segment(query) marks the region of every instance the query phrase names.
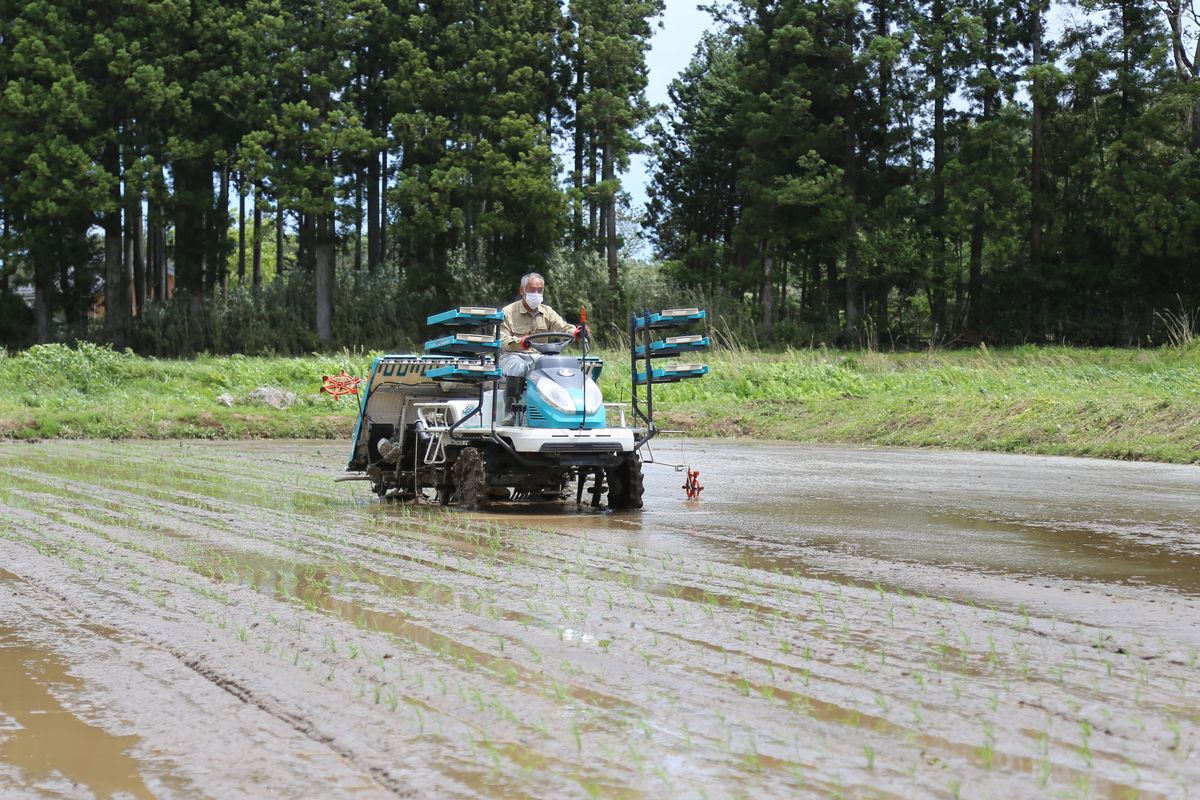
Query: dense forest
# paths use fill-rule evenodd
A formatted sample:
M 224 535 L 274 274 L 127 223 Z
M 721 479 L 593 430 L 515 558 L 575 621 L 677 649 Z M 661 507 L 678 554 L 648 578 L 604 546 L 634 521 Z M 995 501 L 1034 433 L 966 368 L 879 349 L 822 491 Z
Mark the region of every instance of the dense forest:
M 706 37 L 688 69 L 671 87 L 672 106 L 656 134 L 660 155 L 650 222 L 661 254 L 681 280 L 703 280 L 713 290 L 753 294 L 763 326 L 786 336 L 840 324 L 852 339 L 946 335 L 957 341 L 1054 341 L 1131 344 L 1162 334 L 1164 308 L 1180 314 L 1200 301 L 1200 92 L 1196 10 L 1188 0 L 1091 0 L 1069 5 L 1023 0 L 920 0 L 912 2 L 834 0 L 826 3 L 738 2 L 718 5 L 719 31 Z
M 555 0 L 413 2 L 404 0 L 127 0 L 108 4 L 75 0 L 19 0 L 0 3 L 0 202 L 5 270 L 0 292 L 9 296 L 18 281 L 31 282 L 37 295 L 27 337 L 42 340 L 90 331 L 121 347 L 131 342 L 149 349 L 298 349 L 360 342 L 364 325 L 380 336 L 434 307 L 483 293 L 514 294 L 518 275 L 545 264 L 565 246 L 602 257 L 616 284 L 618 179 L 652 110 L 644 99 L 646 51 L 661 1 L 575 0 L 569 10 Z M 102 286 L 104 314 L 102 330 L 86 321 Z M 570 171 L 563 175 L 555 144 L 567 141 Z M 3 307 L 11 329 L 20 309 L 10 300 Z
M 1191 0 L 1113 0 L 1066 5 L 1020 0 L 729 1 L 712 4 L 712 24 L 662 109 L 648 104 L 646 56 L 663 0 L 447 0 L 156 0 L 0 0 L 0 345 L 91 338 L 151 353 L 300 351 L 341 346 L 388 347 L 418 337 L 424 313 L 452 303 L 500 302 L 529 268 L 550 274 L 549 299 L 563 310 L 597 304 L 616 331 L 623 308 L 642 303 L 704 303 L 714 308 L 729 335 L 758 343 L 921 346 L 935 342 L 1143 343 L 1164 337 L 1163 315 L 1200 304 L 1200 47 Z M 639 150 L 656 164 L 644 219 L 622 190 L 621 175 Z M 649 261 L 630 251 L 640 224 L 654 247 Z

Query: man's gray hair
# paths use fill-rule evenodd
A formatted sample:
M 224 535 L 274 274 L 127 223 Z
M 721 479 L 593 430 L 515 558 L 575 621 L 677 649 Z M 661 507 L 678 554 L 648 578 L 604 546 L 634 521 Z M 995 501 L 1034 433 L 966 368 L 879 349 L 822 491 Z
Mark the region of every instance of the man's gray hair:
M 535 278 L 541 279 L 545 283 L 545 277 L 536 272 L 531 272 L 522 276 L 520 282 L 520 289 L 522 292 L 526 290 L 526 287 L 529 280 Z

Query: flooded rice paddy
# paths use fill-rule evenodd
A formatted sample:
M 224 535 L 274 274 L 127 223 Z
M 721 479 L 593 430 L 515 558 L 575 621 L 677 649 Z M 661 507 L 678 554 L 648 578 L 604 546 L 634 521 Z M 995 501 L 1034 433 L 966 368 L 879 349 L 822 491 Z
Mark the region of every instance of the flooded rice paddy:
M 660 460 L 691 463 L 707 487 L 700 502 L 685 501 L 679 472 L 648 465 L 646 512 L 612 515 L 563 505 L 509 507 L 478 516 L 431 507 L 379 503 L 362 484 L 335 484 L 348 447 L 323 443 L 13 443 L 0 445 L 0 797 L 1033 797 L 1171 798 L 1196 796 L 1200 777 L 1200 469 L 1018 456 L 675 441 L 658 446 Z

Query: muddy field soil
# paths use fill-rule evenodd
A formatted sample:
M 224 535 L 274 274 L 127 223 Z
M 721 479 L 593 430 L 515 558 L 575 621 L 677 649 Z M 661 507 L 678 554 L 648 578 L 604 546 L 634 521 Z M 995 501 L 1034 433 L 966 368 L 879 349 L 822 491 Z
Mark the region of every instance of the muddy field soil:
M 707 487 L 699 503 L 684 500 L 681 475 L 664 465 L 647 466 L 647 511 L 611 515 L 567 506 L 512 507 L 477 516 L 434 507 L 380 503 L 360 484 L 335 484 L 349 447 L 324 443 L 53 443 L 0 445 L 0 797 L 999 797 L 1194 797 L 1200 775 L 1200 469 L 1014 456 L 686 442 L 661 444 L 659 458 L 692 463 Z

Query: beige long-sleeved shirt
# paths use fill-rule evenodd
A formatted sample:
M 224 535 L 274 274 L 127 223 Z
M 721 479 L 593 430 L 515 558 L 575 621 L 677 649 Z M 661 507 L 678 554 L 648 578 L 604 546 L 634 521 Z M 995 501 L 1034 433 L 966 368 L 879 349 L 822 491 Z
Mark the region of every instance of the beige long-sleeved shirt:
M 522 300 L 517 300 L 503 308 L 504 319 L 501 325 L 500 334 L 503 351 L 518 352 L 522 350 L 520 342 L 522 337 L 529 334 L 551 331 L 560 332 L 573 332 L 576 327 L 562 318 L 554 309 L 543 302 L 533 313 L 529 311 Z

